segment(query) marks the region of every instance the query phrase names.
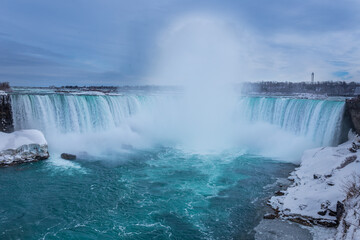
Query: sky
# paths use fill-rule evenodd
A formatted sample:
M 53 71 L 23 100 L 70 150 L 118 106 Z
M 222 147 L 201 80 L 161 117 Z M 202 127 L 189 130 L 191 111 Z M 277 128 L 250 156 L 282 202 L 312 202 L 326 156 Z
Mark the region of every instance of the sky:
M 208 19 L 209 28 L 222 26 L 239 46 L 233 49 L 242 59 L 231 63 L 239 70 L 238 81 L 310 81 L 311 72 L 315 72 L 315 81 L 360 81 L 360 1 L 356 0 L 271 0 L 125 0 L 31 0 L 0 0 L 0 81 L 7 81 L 14 86 L 113 85 L 137 85 L 154 83 L 154 68 L 161 68 L 163 62 L 164 40 L 178 23 L 194 24 L 200 18 Z M 220 39 L 209 51 L 215 58 L 227 43 L 227 38 Z M 207 43 L 212 34 L 223 33 L 215 29 L 198 35 L 204 38 L 200 40 Z M 176 49 L 180 41 L 165 42 L 169 51 L 169 45 Z M 186 36 L 179 36 L 191 45 L 191 39 Z M 170 50 L 170 54 L 175 54 L 172 59 L 182 52 Z M 178 71 L 173 75 L 182 75 Z

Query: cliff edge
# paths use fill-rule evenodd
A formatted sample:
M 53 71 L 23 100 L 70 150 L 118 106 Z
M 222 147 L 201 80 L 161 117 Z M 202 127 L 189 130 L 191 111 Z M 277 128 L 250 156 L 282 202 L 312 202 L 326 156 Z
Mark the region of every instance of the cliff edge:
M 13 119 L 11 105 L 11 97 L 4 91 L 0 90 L 0 132 L 4 132 L 9 133 L 13 131 L 14 130 L 13 123 Z
M 360 134 L 360 96 L 358 96 L 356 97 L 351 99 L 347 99 L 346 102 L 346 113 L 349 115 L 353 126 L 352 126 L 356 133 L 359 134 Z

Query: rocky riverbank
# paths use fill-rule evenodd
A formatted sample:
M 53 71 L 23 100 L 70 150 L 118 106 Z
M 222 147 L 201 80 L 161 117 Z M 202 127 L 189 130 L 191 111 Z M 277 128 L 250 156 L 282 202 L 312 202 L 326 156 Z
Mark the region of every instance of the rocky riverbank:
M 48 146 L 44 136 L 40 131 L 36 130 L 22 130 L 11 133 L 6 133 L 0 132 L 0 166 L 5 166 L 28 162 L 43 160 L 49 158 Z
M 302 158 L 301 165 L 293 172 L 289 178 L 293 183 L 284 191 L 272 197 L 269 201 L 269 205 L 275 210 L 278 217 L 299 223 L 307 226 L 320 225 L 328 227 L 335 227 L 339 226 L 337 236 L 360 234 L 356 232 L 360 228 L 359 215 L 350 214 L 349 212 L 358 212 L 353 208 L 359 208 L 358 204 L 355 204 L 354 200 L 349 200 L 349 186 L 356 185 L 355 189 L 360 187 L 360 181 L 354 183 L 354 179 L 358 179 L 360 174 L 360 137 L 351 136 L 349 141 L 336 147 L 326 147 L 308 150 L 304 154 Z M 349 215 L 353 216 L 351 222 L 354 225 L 343 223 Z M 338 237 L 335 239 L 357 239 L 355 238 L 346 238 Z M 350 229 L 354 232 L 349 233 Z

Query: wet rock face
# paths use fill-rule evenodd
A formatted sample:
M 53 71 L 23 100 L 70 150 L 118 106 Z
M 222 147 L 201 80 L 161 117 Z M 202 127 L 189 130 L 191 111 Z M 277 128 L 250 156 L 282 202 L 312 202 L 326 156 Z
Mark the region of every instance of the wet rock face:
M 23 145 L 16 149 L 9 149 L 1 151 L 0 152 L 0 166 L 6 166 L 18 164 L 22 163 L 31 162 L 42 160 L 49 158 L 48 147 L 46 144 L 42 145 L 36 144 L 29 144 L 27 145 Z
M 11 99 L 9 95 L 7 94 L 5 95 L 0 95 L 0 131 L 2 132 L 6 132 L 8 133 L 13 132 L 14 129 L 13 124 L 13 120 L 11 106 Z
M 353 127 L 357 134 L 360 134 L 360 96 L 358 96 L 358 97 L 346 100 L 346 111 L 347 113 L 350 117 Z

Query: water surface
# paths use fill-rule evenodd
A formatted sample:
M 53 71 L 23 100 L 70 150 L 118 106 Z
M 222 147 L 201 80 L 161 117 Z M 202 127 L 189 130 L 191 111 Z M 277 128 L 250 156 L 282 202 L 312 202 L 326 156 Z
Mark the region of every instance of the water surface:
M 275 189 L 272 185 L 276 179 L 286 177 L 295 165 L 283 163 L 259 156 L 237 153 L 207 154 L 191 154 L 171 148 L 160 148 L 149 151 L 135 151 L 98 157 L 82 156 L 79 160 L 72 162 L 60 159 L 53 155 L 49 160 L 0 169 L 0 239 L 7 239 L 216 239 L 252 239 L 254 235 L 254 228 L 262 218 L 265 202 Z

